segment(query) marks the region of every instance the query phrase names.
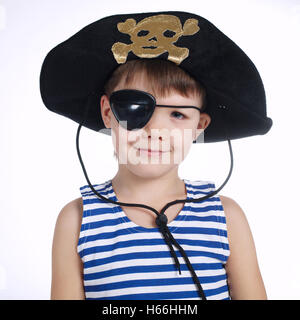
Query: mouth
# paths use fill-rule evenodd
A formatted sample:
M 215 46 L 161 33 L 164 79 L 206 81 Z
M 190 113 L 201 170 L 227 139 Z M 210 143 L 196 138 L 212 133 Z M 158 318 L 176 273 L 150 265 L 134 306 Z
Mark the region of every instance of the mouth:
M 158 155 L 169 152 L 170 151 L 166 151 L 156 150 L 146 149 L 138 148 L 137 150 L 142 154 L 154 155 Z

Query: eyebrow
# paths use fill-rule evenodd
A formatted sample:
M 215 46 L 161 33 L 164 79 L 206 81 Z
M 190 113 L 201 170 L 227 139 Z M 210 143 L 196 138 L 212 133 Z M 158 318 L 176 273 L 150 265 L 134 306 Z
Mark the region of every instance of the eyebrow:
M 192 108 L 197 109 L 195 110 L 199 110 L 200 113 L 201 109 L 199 107 L 188 105 L 183 106 L 183 105 L 176 106 L 172 105 L 165 105 L 157 104 L 155 105 L 159 107 L 174 108 L 172 109 L 177 108 L 182 108 L 188 110 Z

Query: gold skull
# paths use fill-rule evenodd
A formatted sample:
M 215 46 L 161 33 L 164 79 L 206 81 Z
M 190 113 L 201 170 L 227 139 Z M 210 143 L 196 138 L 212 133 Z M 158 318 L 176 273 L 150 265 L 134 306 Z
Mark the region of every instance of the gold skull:
M 189 54 L 189 48 L 176 47 L 174 44 L 180 36 L 194 34 L 199 31 L 198 21 L 195 19 L 187 19 L 182 27 L 180 20 L 178 17 L 171 15 L 166 15 L 162 14 L 145 18 L 138 23 L 138 25 L 134 19 L 128 19 L 124 22 L 117 23 L 118 30 L 123 33 L 129 34 L 132 42 L 131 44 L 126 44 L 119 42 L 115 43 L 112 47 L 112 51 L 115 58 L 118 63 L 125 63 L 129 52 L 132 51 L 137 56 L 141 58 L 154 58 L 165 52 L 168 52 L 168 60 L 172 61 L 177 64 L 180 64 Z

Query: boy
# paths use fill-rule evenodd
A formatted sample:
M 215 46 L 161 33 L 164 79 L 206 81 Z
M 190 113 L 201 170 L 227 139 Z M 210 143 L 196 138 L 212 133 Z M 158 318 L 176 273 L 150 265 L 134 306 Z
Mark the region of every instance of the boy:
M 101 194 L 119 203 L 144 203 L 160 213 L 165 204 L 177 199 L 193 199 L 214 190 L 214 185 L 200 181 L 181 180 L 178 176 L 178 165 L 186 156 L 192 142 L 197 140 L 201 132 L 206 130 L 214 119 L 205 111 L 207 89 L 177 65 L 186 59 L 187 51 L 169 46 L 169 61 L 155 59 L 147 52 L 151 59 L 145 59 L 135 47 L 131 50 L 142 59 L 124 62 L 124 47 L 118 42 L 112 48 L 114 57 L 121 65 L 106 77 L 104 92 L 100 99 L 101 117 L 105 128 L 111 128 L 115 150 L 119 163 L 119 170 L 113 179 L 93 187 Z M 177 269 L 172 264 L 172 258 L 159 232 L 155 215 L 147 209 L 110 205 L 95 196 L 88 185 L 81 188 L 82 197 L 69 202 L 61 211 L 57 220 L 53 242 L 53 261 L 51 299 L 195 299 L 199 297 L 184 260 L 173 255 Z M 222 196 L 216 196 L 199 203 L 184 204 L 178 203 L 167 208 L 165 214 L 170 231 L 187 253 L 203 288 L 204 296 L 211 299 L 266 299 L 266 294 L 257 261 L 253 238 L 243 211 L 233 199 Z M 114 98 L 124 99 L 153 98 L 156 104 L 152 116 L 141 124 L 142 134 L 138 135 L 120 123 L 121 117 L 118 101 Z M 136 32 L 142 37 L 146 25 L 162 26 L 172 20 L 170 15 L 153 15 L 140 20 L 142 25 Z M 193 19 L 188 19 L 181 32 L 188 36 L 198 32 Z M 131 19 L 124 20 L 117 29 L 128 32 L 137 25 Z M 172 135 L 175 129 L 180 139 Z M 185 130 L 192 134 L 186 137 Z M 159 42 L 159 32 L 155 35 Z M 148 159 L 156 161 L 149 164 Z

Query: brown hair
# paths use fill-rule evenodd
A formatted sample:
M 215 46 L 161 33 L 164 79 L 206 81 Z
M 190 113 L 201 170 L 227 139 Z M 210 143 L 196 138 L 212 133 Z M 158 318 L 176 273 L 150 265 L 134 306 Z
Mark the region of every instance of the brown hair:
M 205 95 L 206 95 L 204 87 L 191 76 L 181 68 L 177 66 L 172 62 L 158 59 L 140 59 L 129 61 L 119 66 L 112 74 L 104 87 L 105 93 L 108 97 L 110 96 L 116 86 L 123 80 L 125 85 L 131 83 L 134 79 L 136 74 L 145 75 L 151 87 L 154 94 L 163 97 L 167 95 L 172 90 L 174 90 L 182 95 L 186 97 L 190 95 L 202 96 L 203 102 L 201 109 L 204 110 L 205 100 Z

